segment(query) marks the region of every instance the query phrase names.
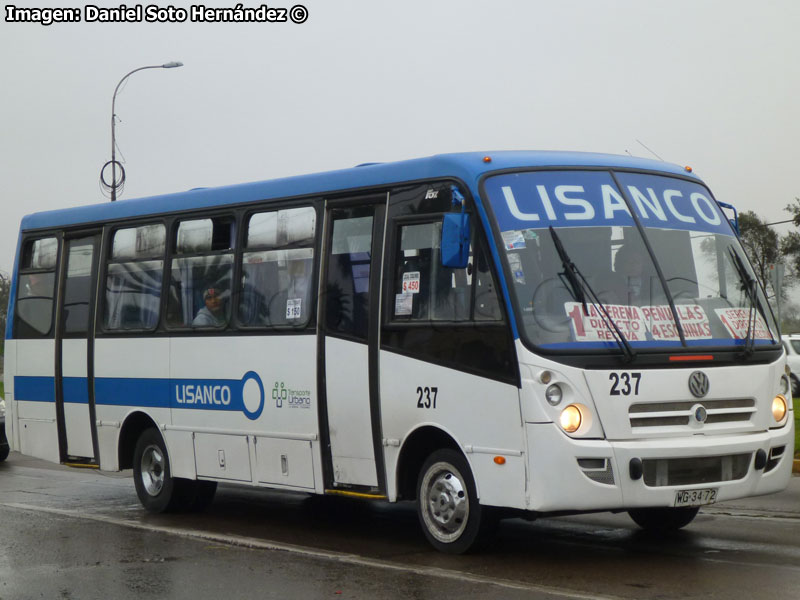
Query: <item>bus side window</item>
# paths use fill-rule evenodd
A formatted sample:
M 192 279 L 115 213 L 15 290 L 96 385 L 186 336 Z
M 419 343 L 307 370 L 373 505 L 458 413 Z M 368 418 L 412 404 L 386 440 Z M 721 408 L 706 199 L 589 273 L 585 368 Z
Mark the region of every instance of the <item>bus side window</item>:
M 58 245 L 55 236 L 27 242 L 23 254 L 17 290 L 14 332 L 14 336 L 20 338 L 46 337 L 52 328 L 53 312 L 53 302 L 55 286 L 55 273 Z
M 231 216 L 180 221 L 174 239 L 174 251 L 170 271 L 170 282 L 167 309 L 167 325 L 176 328 L 223 328 L 229 323 L 231 311 L 231 284 L 233 268 L 233 255 L 234 221 Z
M 313 267 L 316 212 L 313 207 L 307 206 L 253 214 L 248 220 L 238 312 L 239 321 L 243 326 L 260 327 L 284 326 L 293 327 L 305 327 L 312 315 L 311 305 L 313 285 Z
M 400 226 L 399 230 L 394 288 L 395 305 L 393 315 L 396 320 L 403 321 L 431 320 L 442 321 L 465 321 L 470 319 L 472 268 L 460 269 L 444 267 L 441 261 L 441 220 L 429 223 Z
M 130 228 L 114 231 L 111 247 L 111 255 L 107 269 L 104 312 L 104 329 L 109 330 L 152 330 L 158 325 L 166 235 L 165 226 L 161 223 Z

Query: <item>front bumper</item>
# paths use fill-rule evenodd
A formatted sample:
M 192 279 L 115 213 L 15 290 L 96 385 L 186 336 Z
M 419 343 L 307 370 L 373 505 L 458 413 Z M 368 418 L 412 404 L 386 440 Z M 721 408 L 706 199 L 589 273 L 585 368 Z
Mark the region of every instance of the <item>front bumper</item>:
M 794 426 L 792 420 L 780 429 L 757 433 L 710 436 L 699 435 L 674 438 L 622 441 L 569 439 L 554 423 L 526 424 L 529 449 L 529 486 L 527 496 L 527 509 L 540 512 L 606 510 L 673 506 L 676 490 L 718 488 L 717 502 L 778 492 L 786 487 L 791 476 L 794 438 Z M 696 473 L 684 470 L 674 477 L 675 485 L 665 474 L 671 465 L 685 466 L 694 463 L 705 466 Z M 636 477 L 630 461 L 641 461 L 650 467 L 649 477 Z M 757 468 L 759 449 L 767 455 L 767 464 Z M 718 458 L 720 464 L 714 476 L 714 465 Z M 659 476 L 654 477 L 654 467 L 658 466 Z

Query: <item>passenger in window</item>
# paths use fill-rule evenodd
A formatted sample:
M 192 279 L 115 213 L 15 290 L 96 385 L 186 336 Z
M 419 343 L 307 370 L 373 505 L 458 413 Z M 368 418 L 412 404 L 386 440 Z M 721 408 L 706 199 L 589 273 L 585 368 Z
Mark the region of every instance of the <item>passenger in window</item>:
M 221 292 L 218 288 L 210 287 L 203 293 L 204 305 L 200 309 L 192 322 L 192 327 L 220 327 L 226 325 L 225 303 L 221 296 Z

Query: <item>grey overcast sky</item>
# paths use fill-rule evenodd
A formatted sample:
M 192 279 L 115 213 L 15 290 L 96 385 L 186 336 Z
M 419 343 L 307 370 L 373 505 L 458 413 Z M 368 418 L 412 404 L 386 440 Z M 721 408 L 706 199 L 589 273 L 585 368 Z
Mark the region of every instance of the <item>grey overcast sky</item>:
M 0 270 L 11 271 L 19 221 L 26 213 L 107 201 L 98 186 L 99 169 L 110 156 L 110 115 L 113 90 L 122 75 L 137 67 L 180 59 L 185 67 L 135 73 L 117 99 L 117 141 L 129 176 L 121 201 L 148 195 L 347 167 L 363 162 L 396 160 L 453 151 L 516 149 L 580 150 L 651 156 L 637 139 L 667 161 L 691 166 L 710 186 L 718 198 L 773 221 L 788 218 L 782 208 L 800 194 L 800 123 L 797 106 L 800 94 L 800 0 L 432 0 L 303 0 L 310 14 L 305 24 L 91 23 L 42 25 L 5 22 L 5 3 L 0 32 Z M 44 1 L 16 6 L 65 6 L 83 9 L 86 4 Z M 208 2 L 206 6 L 233 6 L 237 3 Z

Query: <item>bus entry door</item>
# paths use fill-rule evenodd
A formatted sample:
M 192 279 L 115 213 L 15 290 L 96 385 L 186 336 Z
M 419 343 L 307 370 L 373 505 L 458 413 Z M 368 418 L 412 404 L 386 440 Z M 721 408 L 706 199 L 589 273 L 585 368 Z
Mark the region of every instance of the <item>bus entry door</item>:
M 329 204 L 327 210 L 325 269 L 321 290 L 320 395 L 324 399 L 321 410 L 321 428 L 326 488 L 360 488 L 363 492 L 384 490 L 378 387 L 377 359 L 380 276 L 385 214 L 385 197 L 367 199 L 363 203 Z
M 56 358 L 56 399 L 59 446 L 62 463 L 76 458 L 83 459 L 96 459 L 93 393 L 93 370 L 91 362 L 93 347 L 95 274 L 100 234 L 65 239 L 58 304 Z

